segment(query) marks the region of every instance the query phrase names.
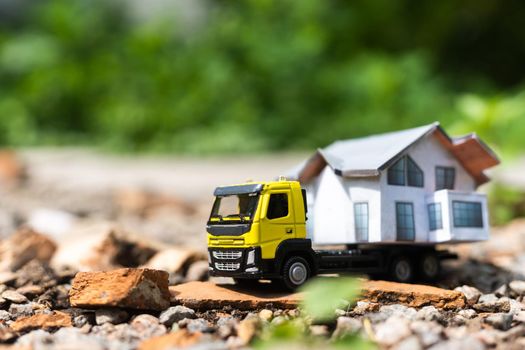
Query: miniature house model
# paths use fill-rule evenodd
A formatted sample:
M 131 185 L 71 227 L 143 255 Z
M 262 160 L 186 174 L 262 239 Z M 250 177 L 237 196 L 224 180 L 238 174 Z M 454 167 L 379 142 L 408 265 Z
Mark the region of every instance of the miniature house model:
M 388 243 L 418 242 L 425 243 L 449 243 L 470 242 L 488 239 L 489 229 L 486 195 L 474 192 L 478 186 L 488 181 L 485 170 L 499 163 L 495 154 L 474 134 L 456 138 L 449 137 L 437 122 L 430 125 L 402 131 L 336 142 L 323 149 L 319 149 L 312 157 L 297 168 L 293 175 L 306 188 L 308 196 L 308 235 L 317 244 Z

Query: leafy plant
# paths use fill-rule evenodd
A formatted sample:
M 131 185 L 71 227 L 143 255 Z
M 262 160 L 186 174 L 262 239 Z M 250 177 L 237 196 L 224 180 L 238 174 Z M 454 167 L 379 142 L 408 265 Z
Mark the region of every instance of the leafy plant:
M 323 337 L 312 335 L 309 331 L 309 326 L 313 321 L 317 324 L 324 323 L 333 324 L 336 317 L 335 308 L 351 305 L 361 292 L 361 287 L 359 279 L 340 277 L 338 278 L 316 278 L 302 288 L 303 298 L 301 307 L 305 316 L 285 321 L 278 324 L 271 324 L 265 328 L 260 338 L 255 342 L 254 346 L 259 349 L 317 349 L 321 348 L 333 350 L 342 349 L 376 349 L 375 344 L 357 334 L 346 334 L 341 337 L 328 339 Z
M 334 317 L 334 311 L 339 308 L 347 308 L 361 293 L 361 283 L 357 278 L 340 277 L 338 278 L 317 278 L 308 283 L 302 290 L 303 295 L 302 308 L 306 313 L 318 321 L 331 321 Z

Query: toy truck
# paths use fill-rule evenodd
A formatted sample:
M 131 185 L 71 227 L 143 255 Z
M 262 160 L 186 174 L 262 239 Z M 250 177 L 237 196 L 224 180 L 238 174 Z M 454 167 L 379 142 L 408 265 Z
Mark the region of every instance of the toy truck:
M 488 214 L 485 194 L 475 193 L 476 187 L 488 180 L 483 171 L 499 162 L 493 152 L 473 134 L 458 138 L 450 138 L 438 124 L 434 123 L 423 127 L 364 138 L 337 142 L 319 151 L 297 168 L 291 176 L 300 181 L 288 180 L 282 176 L 279 181 L 255 182 L 219 187 L 214 192 L 215 200 L 207 226 L 210 276 L 230 276 L 239 282 L 262 279 L 277 280 L 288 289 L 296 289 L 316 274 L 353 273 L 387 276 L 401 282 L 409 282 L 416 278 L 431 280 L 439 276 L 441 260 L 456 257 L 451 252 L 437 248 L 441 244 L 452 244 L 488 240 Z M 326 246 L 338 246 L 329 250 Z

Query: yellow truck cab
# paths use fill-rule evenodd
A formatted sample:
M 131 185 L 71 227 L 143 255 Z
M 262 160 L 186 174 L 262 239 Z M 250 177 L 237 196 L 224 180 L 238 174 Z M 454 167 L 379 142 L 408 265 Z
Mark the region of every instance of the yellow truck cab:
M 337 250 L 313 250 L 311 241 L 306 234 L 307 207 L 305 190 L 300 188 L 300 183 L 282 178 L 278 181 L 268 182 L 253 182 L 216 188 L 214 194 L 216 198 L 207 225 L 207 234 L 210 276 L 233 277 L 237 282 L 262 279 L 278 280 L 288 289 L 293 290 L 305 283 L 312 276 L 319 273 L 363 273 L 379 275 L 388 275 L 397 281 L 408 282 L 413 279 L 417 271 L 422 279 L 434 280 L 439 273 L 441 260 L 456 257 L 447 251 L 436 251 L 435 245 L 423 244 L 397 245 L 393 244 L 366 246 L 353 245 Z
M 301 188 L 299 182 L 282 179 L 279 181 L 250 183 L 216 188 L 214 193 L 216 197 L 207 226 L 210 264 L 210 275 L 227 276 L 237 278 L 282 278 L 281 269 L 289 270 L 289 281 L 284 282 L 292 288 L 305 282 L 308 277 L 312 275 L 315 259 L 310 240 L 306 238 L 306 193 Z

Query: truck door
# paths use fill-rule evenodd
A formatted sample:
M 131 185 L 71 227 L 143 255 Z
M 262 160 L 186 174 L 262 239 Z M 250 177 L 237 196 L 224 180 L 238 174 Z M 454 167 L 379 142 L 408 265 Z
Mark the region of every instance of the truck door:
M 295 237 L 295 218 L 293 210 L 292 200 L 290 190 L 279 190 L 267 194 L 266 207 L 266 211 L 263 211 L 264 217 L 261 217 L 260 224 L 261 241 L 268 244 L 267 245 L 270 251 L 276 247 L 282 240 Z

